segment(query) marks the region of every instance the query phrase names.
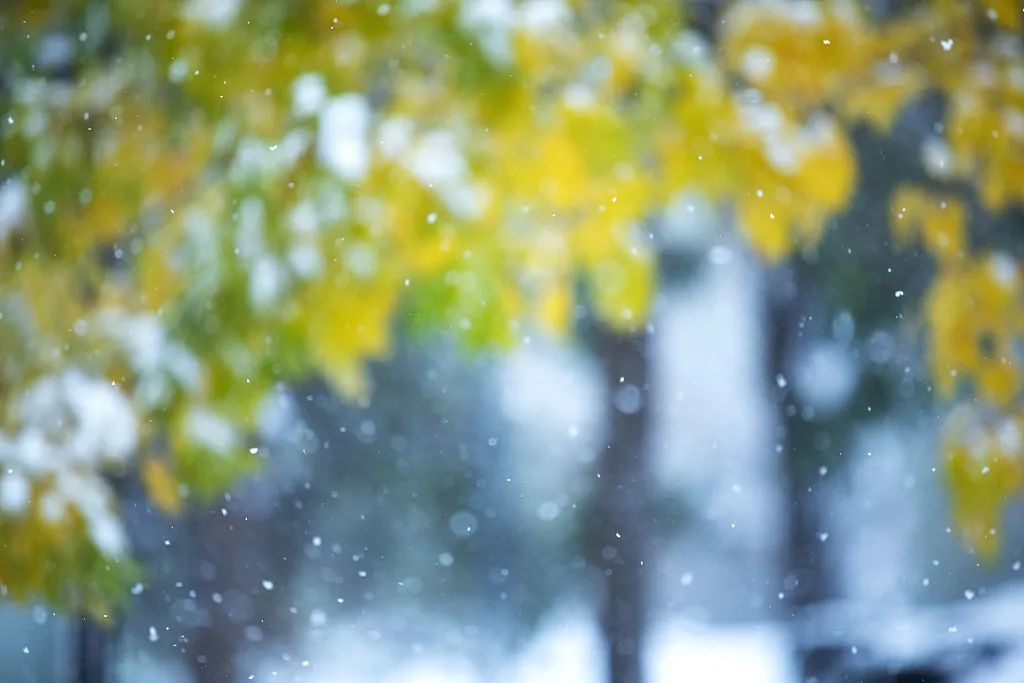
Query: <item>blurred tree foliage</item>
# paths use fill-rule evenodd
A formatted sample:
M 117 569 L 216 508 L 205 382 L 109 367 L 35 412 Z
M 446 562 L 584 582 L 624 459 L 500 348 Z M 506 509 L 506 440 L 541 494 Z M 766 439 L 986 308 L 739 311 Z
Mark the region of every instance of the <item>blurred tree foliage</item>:
M 931 0 L 882 17 L 851 1 L 738 0 L 708 35 L 690 29 L 685 4 L 656 1 L 494 0 L 139 2 L 135 0 L 14 0 L 0 11 L 0 531 L 0 589 L 16 598 L 41 595 L 54 604 L 104 613 L 134 574 L 109 477 L 137 471 L 154 505 L 173 515 L 192 498 L 210 499 L 260 462 L 250 436 L 268 394 L 279 381 L 319 372 L 352 399 L 367 393 L 366 362 L 388 356 L 396 330 L 442 330 L 473 348 L 505 348 L 540 329 L 561 336 L 571 331 L 580 279 L 601 321 L 622 333 L 641 333 L 654 295 L 657 242 L 647 220 L 680 191 L 698 191 L 730 210 L 754 249 L 771 262 L 816 245 L 830 219 L 850 203 L 859 174 L 850 131 L 867 125 L 885 136 L 898 113 L 923 94 L 942 94 L 945 118 L 919 151 L 929 179 L 892 194 L 893 236 L 932 255 L 937 270 L 921 314 L 937 392 L 959 405 L 948 424 L 947 458 L 956 514 L 971 543 L 994 552 L 1001 500 L 1022 486 L 1020 345 L 1022 329 L 1021 249 L 970 231 L 974 217 L 1004 212 L 1024 200 L 1024 9 L 1018 0 Z

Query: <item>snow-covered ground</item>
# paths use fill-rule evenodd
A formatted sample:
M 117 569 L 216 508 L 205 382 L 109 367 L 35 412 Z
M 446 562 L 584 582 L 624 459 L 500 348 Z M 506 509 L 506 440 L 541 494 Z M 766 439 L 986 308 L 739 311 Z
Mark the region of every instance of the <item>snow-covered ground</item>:
M 556 608 L 521 647 L 502 653 L 487 651 L 489 635 L 446 622 L 410 637 L 394 638 L 375 629 L 388 619 L 368 614 L 360 620 L 312 631 L 305 644 L 288 653 L 260 653 L 244 673 L 256 681 L 286 681 L 300 683 L 603 683 L 605 671 L 602 646 L 593 613 L 579 605 Z M 822 681 L 898 680 L 878 676 L 914 670 L 940 672 L 950 683 L 1020 683 L 1024 678 L 1024 585 L 1010 585 L 986 595 L 950 605 L 916 608 L 895 606 L 836 604 L 809 612 L 799 630 L 806 645 L 838 651 L 836 670 Z M 645 665 L 649 683 L 790 683 L 799 680 L 792 661 L 793 635 L 786 624 L 765 622 L 713 626 L 670 616 L 656 621 L 649 630 Z
M 311 644 L 303 656 L 290 655 L 288 664 L 277 653 L 253 667 L 255 681 L 301 681 L 305 683 L 598 683 L 605 681 L 603 652 L 595 620 L 584 609 L 566 608 L 549 617 L 523 648 L 484 666 L 474 660 L 473 646 L 464 642 L 462 648 L 446 648 L 444 644 L 411 643 L 382 638 L 373 641 L 362 629 L 344 625 Z M 795 680 L 789 659 L 790 647 L 786 630 L 778 624 L 752 624 L 712 627 L 670 618 L 658 622 L 650 629 L 646 661 L 649 683 L 790 683 Z

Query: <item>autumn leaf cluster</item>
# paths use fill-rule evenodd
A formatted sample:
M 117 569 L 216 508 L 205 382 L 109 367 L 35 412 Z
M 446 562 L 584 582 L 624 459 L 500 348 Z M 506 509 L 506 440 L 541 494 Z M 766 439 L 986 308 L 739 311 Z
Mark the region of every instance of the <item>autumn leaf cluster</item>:
M 351 399 L 367 394 L 367 362 L 387 357 L 399 332 L 442 331 L 473 349 L 503 349 L 536 332 L 568 335 L 582 291 L 600 320 L 622 333 L 642 332 L 655 293 L 657 252 L 651 221 L 681 192 L 701 193 L 731 215 L 756 252 L 772 263 L 818 243 L 830 220 L 850 203 L 859 172 L 850 130 L 864 124 L 886 133 L 905 105 L 925 91 L 942 91 L 950 103 L 947 122 L 922 151 L 936 183 L 894 192 L 892 226 L 898 239 L 924 245 L 939 266 L 926 311 L 935 383 L 952 397 L 965 387 L 996 419 L 1018 419 L 1019 264 L 1010 256 L 975 251 L 962 198 L 935 189 L 969 184 L 987 212 L 1000 212 L 1024 198 L 1024 77 L 1018 2 L 928 2 L 896 17 L 871 17 L 857 2 L 793 0 L 745 0 L 728 4 L 713 35 L 697 29 L 675 3 L 562 0 L 411 0 L 389 3 L 281 0 L 213 3 L 71 2 L 60 15 L 47 3 L 20 1 L 5 10 L 0 29 L 4 87 L 0 92 L 0 527 L 0 585 L 15 598 L 44 593 L 52 602 L 101 611 L 132 568 L 108 475 L 137 471 L 155 506 L 173 514 L 193 498 L 210 499 L 260 462 L 250 440 L 268 395 L 280 382 L 318 372 Z M 988 528 L 995 511 L 975 503 L 977 472 L 992 452 L 983 444 L 950 452 L 951 470 L 965 529 Z

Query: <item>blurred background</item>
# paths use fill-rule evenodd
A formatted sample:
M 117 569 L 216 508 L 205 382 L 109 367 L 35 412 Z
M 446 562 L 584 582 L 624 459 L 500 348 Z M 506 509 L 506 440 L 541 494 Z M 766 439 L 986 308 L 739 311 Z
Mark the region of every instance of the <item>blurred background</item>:
M 1018 682 L 1024 679 L 1024 508 L 1015 496 L 1024 479 L 1021 390 L 1024 230 L 1024 8 L 1017 2 L 747 0 L 678 2 L 539 0 L 278 1 L 7 0 L 0 8 L 0 682 L 173 681 L 659 683 Z

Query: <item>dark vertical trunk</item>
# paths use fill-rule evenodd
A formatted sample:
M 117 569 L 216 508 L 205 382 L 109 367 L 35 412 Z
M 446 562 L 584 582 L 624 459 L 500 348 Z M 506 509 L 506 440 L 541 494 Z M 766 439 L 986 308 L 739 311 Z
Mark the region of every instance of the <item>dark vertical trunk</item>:
M 229 605 L 215 603 L 211 600 L 206 606 L 210 616 L 208 623 L 197 629 L 193 636 L 191 664 L 195 683 L 232 683 L 235 679 L 235 661 L 241 637 L 239 626 L 230 620 Z M 195 557 L 213 569 L 213 576 L 204 576 L 201 569 L 197 573 L 204 584 L 204 591 L 226 595 L 230 589 L 240 586 L 235 570 L 238 553 L 237 547 L 239 532 L 231 529 L 231 521 L 208 510 L 200 510 L 192 512 L 190 523 Z
M 193 674 L 195 683 L 230 683 L 235 680 L 235 661 L 238 637 L 232 633 L 231 625 L 222 625 L 217 623 L 220 619 L 214 616 L 214 623 L 207 627 L 199 630 L 196 636 L 195 648 L 197 653 L 193 661 Z
M 73 679 L 75 683 L 108 683 L 112 680 L 110 672 L 111 651 L 113 640 L 113 634 L 111 628 L 102 626 L 89 616 L 80 616 L 74 629 L 75 646 Z
M 597 480 L 594 494 L 594 560 L 604 574 L 604 593 L 600 625 L 607 648 L 609 683 L 641 683 L 643 679 L 642 650 L 646 611 L 644 589 L 645 556 L 644 513 L 648 493 L 646 482 L 646 452 L 649 427 L 648 391 L 649 367 L 647 349 L 649 337 L 646 333 L 620 334 L 597 324 L 592 331 L 592 348 L 603 372 L 607 393 L 607 436 L 598 460 Z
M 820 540 L 824 528 L 820 499 L 815 488 L 819 480 L 814 428 L 795 394 L 790 372 L 811 311 L 810 298 L 813 285 L 809 277 L 809 266 L 797 257 L 792 265 L 769 273 L 767 312 L 767 366 L 769 386 L 774 396 L 778 412 L 776 435 L 786 507 L 787 529 L 783 554 L 785 612 L 797 627 L 804 608 L 835 597 L 836 586 L 828 555 L 829 546 Z M 817 658 L 808 656 L 796 632 L 797 663 L 802 671 L 802 680 L 813 680 L 821 674 Z
M 229 623 L 222 610 L 212 610 L 212 623 L 198 630 L 195 636 L 195 655 L 192 659 L 193 676 L 195 683 L 232 683 L 235 679 L 235 662 L 239 637 L 233 624 Z

